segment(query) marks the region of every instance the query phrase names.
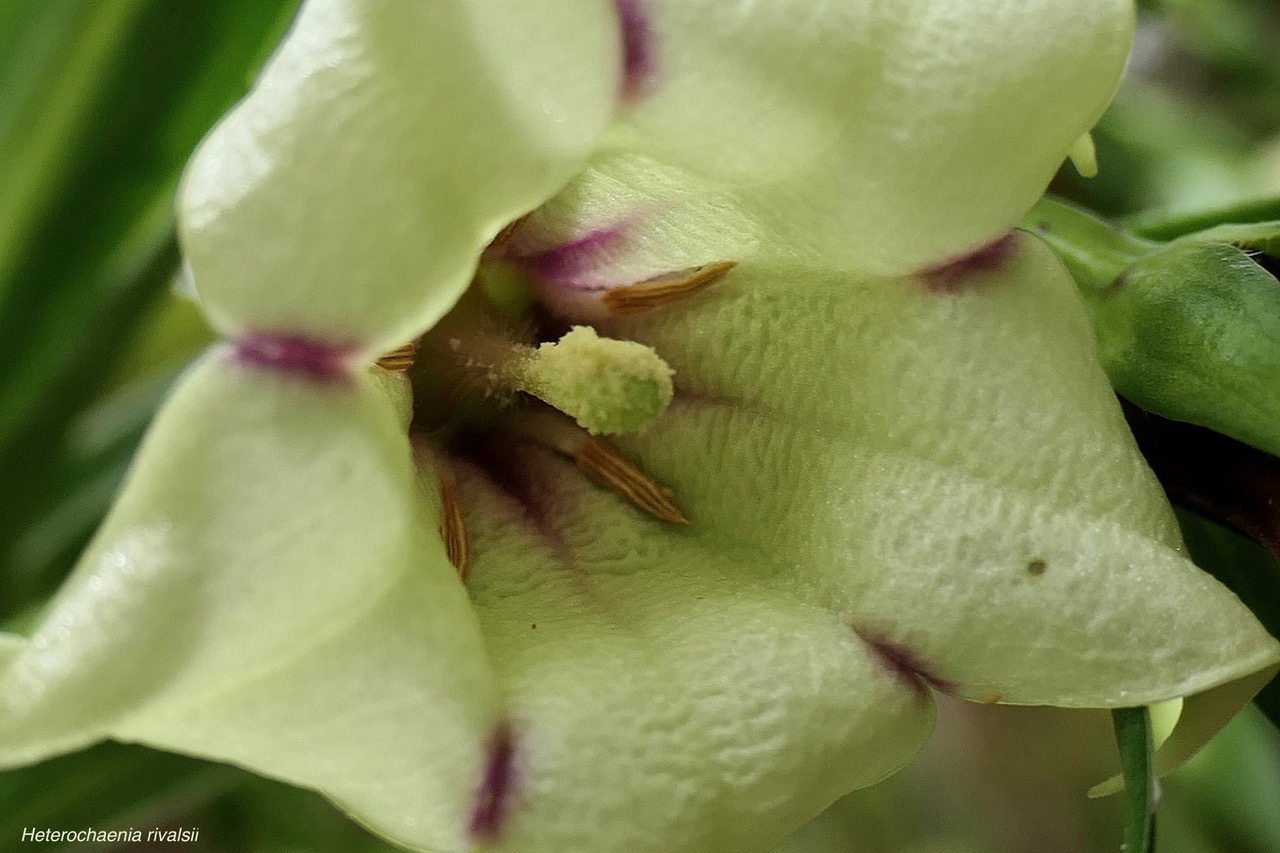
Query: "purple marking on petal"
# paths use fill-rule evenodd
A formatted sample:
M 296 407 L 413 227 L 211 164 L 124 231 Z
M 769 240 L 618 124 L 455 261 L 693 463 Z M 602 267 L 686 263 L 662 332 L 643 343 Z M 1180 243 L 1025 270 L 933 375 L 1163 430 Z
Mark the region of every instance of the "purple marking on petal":
M 648 92 L 655 77 L 656 69 L 653 32 L 644 4 L 646 0 L 614 0 L 621 24 L 623 63 L 621 96 L 623 100 L 634 101 Z
M 300 374 L 315 380 L 329 380 L 345 377 L 347 373 L 347 361 L 356 349 L 354 345 L 328 343 L 303 336 L 262 332 L 249 332 L 235 342 L 235 356 L 240 362 L 254 366 Z
M 941 292 L 954 292 L 978 274 L 999 270 L 1015 249 L 1018 241 L 1018 233 L 1015 229 L 995 240 L 959 257 L 947 260 L 924 269 L 919 274 L 925 281 L 930 290 Z
M 626 239 L 629 222 L 619 222 L 592 230 L 556 247 L 535 253 L 513 258 L 531 274 L 540 279 L 573 289 L 588 290 L 602 289 L 605 285 L 592 282 L 588 276 L 601 262 L 601 255 L 616 251 Z
M 500 837 L 509 809 L 516 776 L 516 740 L 514 732 L 509 722 L 503 721 L 495 729 L 486 746 L 487 758 L 481 783 L 476 792 L 469 830 L 472 839 L 493 840 Z
M 484 476 L 485 482 L 512 503 L 529 529 L 543 537 L 558 551 L 565 548 L 554 523 L 555 517 L 563 509 L 557 503 L 559 496 L 550 486 L 554 483 L 553 474 L 541 464 L 541 453 L 551 453 L 530 440 L 497 432 L 472 429 L 460 431 L 451 442 L 449 449 L 457 460 L 474 468 Z
M 891 640 L 881 632 L 864 627 L 854 626 L 852 630 L 858 638 L 864 642 L 884 667 L 886 671 L 904 685 L 923 694 L 925 684 L 943 693 L 954 693 L 957 687 L 955 683 L 936 675 L 916 651 L 898 642 Z

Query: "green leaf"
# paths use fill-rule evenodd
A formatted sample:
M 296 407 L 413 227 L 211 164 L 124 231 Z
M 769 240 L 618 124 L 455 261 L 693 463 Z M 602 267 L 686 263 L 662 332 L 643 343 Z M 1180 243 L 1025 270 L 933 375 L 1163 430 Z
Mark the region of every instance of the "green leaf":
M 144 431 L 179 371 L 213 341 L 209 329 L 191 300 L 171 290 L 152 309 L 123 353 L 104 394 L 70 422 L 58 453 L 41 462 L 41 501 L 28 494 L 31 503 L 20 516 L 29 519 L 14 537 L 10 551 L 4 557 L 5 584 L 0 589 L 0 613 L 13 613 L 48 597 L 75 562 L 109 506 Z
M 361 829 L 315 793 L 256 777 L 240 769 L 135 746 L 109 743 L 26 768 L 0 773 L 0 838 L 20 839 L 24 828 L 93 828 L 103 830 L 182 828 L 199 830 L 199 849 L 272 851 L 278 853 L 391 853 L 398 850 Z M 45 848 L 67 853 L 89 849 L 84 845 L 52 845 Z
M 1126 788 L 1126 815 L 1123 850 L 1127 853 L 1153 853 L 1155 842 L 1155 815 L 1158 798 L 1157 782 L 1153 772 L 1153 742 L 1148 708 L 1142 707 L 1113 709 L 1113 719 Z
M 103 744 L 86 751 L 22 769 L 0 773 L 0 801 L 6 805 L 0 813 L 0 838 L 20 839 L 24 828 L 74 828 L 125 829 L 163 823 L 174 815 L 222 795 L 248 776 L 241 771 L 171 754 L 116 744 Z
M 1133 217 L 1125 221 L 1125 227 L 1135 234 L 1151 240 L 1168 241 L 1225 225 L 1244 226 L 1280 221 L 1280 197 L 1267 197 L 1259 199 L 1249 199 L 1236 204 L 1220 206 L 1193 212 L 1178 212 L 1170 214 L 1157 211 Z
M 126 346 L 140 316 L 167 284 L 178 261 L 173 238 L 172 195 L 182 163 L 210 124 L 245 88 L 254 68 L 289 18 L 296 0 L 249 0 L 177 5 L 165 0 L 123 0 L 105 3 L 24 1 L 4 4 L 0 19 L 0 64 L 6 83 L 0 105 L 0 365 L 0 480 L 25 499 L 12 503 L 0 526 L 0 575 L 12 543 L 54 498 L 46 477 L 71 420 L 109 377 L 111 360 Z
M 1280 812 L 1274 807 L 1280 796 L 1280 733 L 1257 712 L 1248 710 L 1241 714 L 1199 755 L 1180 772 L 1165 781 L 1165 816 L 1178 811 L 1191 813 L 1219 838 L 1230 837 L 1240 850 L 1269 851 L 1280 850 Z
M 1280 221 L 1271 220 L 1254 223 L 1226 223 L 1182 237 L 1181 242 L 1210 243 L 1224 243 L 1245 249 L 1270 255 L 1280 255 Z

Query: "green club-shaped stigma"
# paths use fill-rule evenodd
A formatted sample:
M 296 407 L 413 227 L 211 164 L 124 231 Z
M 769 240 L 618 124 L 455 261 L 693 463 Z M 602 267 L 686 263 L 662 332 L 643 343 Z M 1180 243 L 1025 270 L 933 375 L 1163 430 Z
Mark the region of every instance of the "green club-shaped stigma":
M 522 389 L 572 416 L 578 424 L 593 434 L 610 434 L 634 431 L 648 424 L 665 410 L 673 397 L 672 370 L 651 348 L 640 343 L 602 338 L 590 327 L 576 326 L 556 343 L 544 343 L 519 362 L 519 382 Z

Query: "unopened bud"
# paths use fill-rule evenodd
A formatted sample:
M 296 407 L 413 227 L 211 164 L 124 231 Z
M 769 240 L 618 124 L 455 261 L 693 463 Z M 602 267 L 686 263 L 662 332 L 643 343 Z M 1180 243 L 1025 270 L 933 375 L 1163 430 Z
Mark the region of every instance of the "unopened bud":
M 1082 289 L 1091 313 L 1103 364 L 1116 390 L 1141 407 L 1166 417 L 1205 426 L 1280 456 L 1280 283 L 1239 249 L 1228 244 L 1179 241 L 1135 261 L 1106 287 Z

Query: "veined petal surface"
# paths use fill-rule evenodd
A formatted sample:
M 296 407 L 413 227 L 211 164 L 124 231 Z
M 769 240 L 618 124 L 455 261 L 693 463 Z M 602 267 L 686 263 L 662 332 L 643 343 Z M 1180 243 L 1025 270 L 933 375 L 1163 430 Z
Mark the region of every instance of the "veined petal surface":
M 716 537 L 666 528 L 584 479 L 571 463 L 540 447 L 501 449 L 459 469 L 474 557 L 468 584 L 500 678 L 517 746 L 509 823 L 483 849 L 524 853 L 572 850 L 596 853 L 732 853 L 766 850 L 848 790 L 876 782 L 907 763 L 931 731 L 934 711 L 926 688 L 911 676 L 886 665 L 838 614 L 795 595 L 789 556 Z
M 373 353 L 420 333 L 449 309 L 468 283 L 480 250 L 504 224 L 535 206 L 573 174 L 614 112 L 620 73 L 620 39 L 615 9 L 607 0 L 430 0 L 310 0 L 250 94 L 205 139 L 186 170 L 179 206 L 183 246 L 204 308 L 219 331 L 234 337 L 247 332 L 300 335 Z
M 611 144 L 618 150 L 641 153 L 729 189 L 754 210 L 772 237 L 841 267 L 872 274 L 903 274 L 965 253 L 1009 230 L 1030 207 L 1083 133 L 1097 121 L 1116 88 L 1132 37 L 1134 12 L 1131 0 L 898 0 L 890 2 L 762 2 L 758 0 L 634 0 L 645 23 L 647 74 Z
M 473 800 L 487 762 L 486 745 L 500 720 L 499 698 L 474 613 L 436 534 L 439 510 L 419 486 L 401 416 L 384 388 L 361 375 L 322 380 L 242 363 L 228 347 L 213 351 L 184 381 L 155 423 L 116 506 L 75 572 L 20 650 L 13 653 L 0 681 L 0 764 L 24 763 L 108 737 L 226 761 L 324 792 L 382 834 L 419 849 L 465 850 Z
M 941 289 L 922 278 L 869 281 L 762 257 L 742 265 L 715 288 L 657 317 L 601 324 L 603 331 L 652 344 L 676 370 L 676 400 L 666 416 L 628 444 L 647 468 L 683 496 L 696 533 L 735 547 L 751 546 L 789 561 L 797 592 L 840 613 L 861 632 L 910 652 L 911 660 L 947 693 L 984 701 L 1102 707 L 1142 704 L 1201 691 L 1249 674 L 1280 659 L 1280 647 L 1232 594 L 1187 559 L 1168 503 L 1136 447 L 1094 354 L 1087 323 L 1072 283 L 1050 251 L 1029 235 L 1018 235 L 993 269 L 969 271 L 961 290 Z

